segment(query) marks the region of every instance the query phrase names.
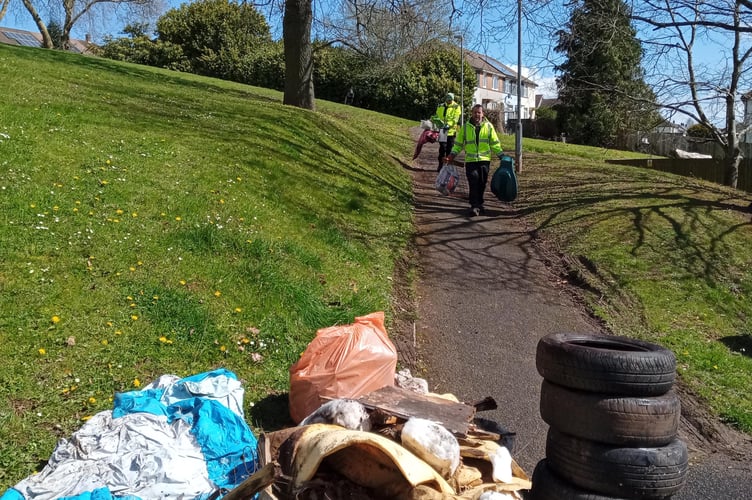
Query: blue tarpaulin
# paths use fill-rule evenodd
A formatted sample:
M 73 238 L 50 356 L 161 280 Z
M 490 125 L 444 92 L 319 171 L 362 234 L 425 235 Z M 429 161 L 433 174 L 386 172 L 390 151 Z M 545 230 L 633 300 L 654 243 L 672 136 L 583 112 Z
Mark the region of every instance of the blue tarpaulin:
M 116 394 L 113 410 L 97 413 L 69 438 L 60 440 L 45 467 L 38 473 L 24 479 L 1 496 L 0 500 L 93 500 L 205 499 L 218 490 L 225 491 L 233 489 L 257 469 L 257 440 L 244 418 L 243 405 L 244 389 L 234 373 L 221 369 L 184 378 L 165 374 L 142 390 Z

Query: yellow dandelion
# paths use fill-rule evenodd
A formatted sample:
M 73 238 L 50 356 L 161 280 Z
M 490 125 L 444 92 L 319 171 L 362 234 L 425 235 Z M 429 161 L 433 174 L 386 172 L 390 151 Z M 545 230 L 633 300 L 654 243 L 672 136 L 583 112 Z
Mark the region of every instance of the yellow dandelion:
M 111 321 L 107 321 L 106 324 L 108 327 L 112 327 L 113 326 L 113 322 Z
M 135 308 L 136 306 L 136 304 L 135 303 L 131 303 L 129 304 L 131 308 Z
M 100 180 L 100 185 L 105 186 L 109 184 L 109 182 L 108 181 L 103 179 L 104 180 Z
M 108 341 L 107 339 L 103 339 L 101 342 L 101 344 L 105 346 L 108 345 Z
M 134 212 L 130 215 L 134 218 L 137 218 L 138 216 L 137 212 Z
M 221 291 L 217 290 L 214 292 L 214 296 L 216 297 L 220 297 L 222 295 Z
M 138 266 L 142 266 L 143 264 L 143 262 L 139 260 L 137 263 Z
M 133 266 L 130 266 L 129 269 L 129 271 L 133 272 L 137 269 Z
M 135 315 L 131 315 L 131 319 L 134 321 L 137 321 L 138 320 L 138 316 L 134 314 Z
M 97 401 L 96 398 L 92 397 L 89 397 L 88 402 L 91 404 L 96 404 Z
M 109 159 L 107 159 L 105 163 L 108 165 L 112 164 L 111 163 L 111 160 Z
M 239 313 L 242 312 L 242 308 L 238 307 L 237 306 L 234 310 L 235 313 Z
M 117 329 L 114 333 L 117 335 L 121 335 L 122 333 L 122 331 L 118 329 L 118 331 Z
M 78 211 L 78 208 L 76 208 L 74 207 L 72 211 L 75 213 L 79 212 Z
M 121 215 L 125 212 L 121 209 L 117 209 L 116 212 L 117 215 Z
M 93 417 L 88 415 L 86 416 L 84 416 L 80 419 L 84 422 L 85 422 L 91 419 Z
M 243 179 L 241 177 L 238 177 L 236 178 L 239 182 Z
M 159 295 L 154 295 L 153 298 L 154 300 L 158 300 L 159 299 Z
M 39 348 L 38 351 L 39 354 L 43 356 L 46 355 L 46 350 L 43 348 Z
M 183 286 L 186 285 L 187 281 L 186 283 L 186 280 L 181 279 L 179 282 L 179 284 Z
M 55 324 L 59 323 L 61 320 L 62 319 L 58 316 L 57 315 L 53 315 L 51 318 L 52 323 Z
M 224 199 L 220 199 L 219 202 L 221 204 L 225 204 L 225 200 Z
M 58 211 L 59 209 L 59 207 L 57 206 L 53 206 L 53 211 Z
M 179 216 L 176 216 L 175 219 L 176 221 L 180 221 L 183 219 Z
M 136 378 L 133 381 L 133 386 L 136 387 L 140 387 L 141 385 L 140 379 Z
M 30 208 L 36 208 L 36 204 L 35 203 L 31 203 L 30 206 Z
M 226 352 L 227 349 L 225 345 L 221 345 L 219 349 L 220 349 L 221 352 Z

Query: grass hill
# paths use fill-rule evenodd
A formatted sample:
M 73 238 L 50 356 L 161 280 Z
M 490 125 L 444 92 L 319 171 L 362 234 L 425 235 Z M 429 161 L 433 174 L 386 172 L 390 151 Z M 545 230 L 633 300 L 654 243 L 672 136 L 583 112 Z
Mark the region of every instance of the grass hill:
M 0 492 L 32 472 L 50 454 L 57 439 L 69 435 L 92 414 L 110 407 L 114 393 L 135 389 L 165 373 L 185 376 L 219 367 L 231 369 L 244 381 L 250 424 L 259 428 L 270 421 L 252 405 L 287 391 L 288 370 L 319 328 L 352 321 L 353 317 L 384 309 L 391 323 L 395 264 L 407 254 L 413 233 L 411 180 L 405 168 L 414 147 L 407 130 L 415 123 L 348 106 L 318 100 L 317 113 L 283 106 L 278 92 L 190 75 L 53 51 L 0 45 L 4 92 L 0 110 L 0 357 Z M 746 194 L 691 179 L 603 163 L 603 159 L 631 156 L 620 152 L 526 139 L 520 198 L 515 203 L 567 266 L 567 278 L 578 282 L 590 307 L 614 332 L 664 343 L 678 355 L 683 382 L 703 397 L 718 417 L 752 432 L 750 336 L 752 237 Z M 513 137 L 503 136 L 504 149 L 513 149 Z

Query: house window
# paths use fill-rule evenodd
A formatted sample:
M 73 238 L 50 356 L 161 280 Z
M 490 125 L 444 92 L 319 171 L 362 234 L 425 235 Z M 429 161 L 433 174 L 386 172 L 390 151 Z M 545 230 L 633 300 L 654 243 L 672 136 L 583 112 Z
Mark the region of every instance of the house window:
M 499 90 L 499 79 L 497 75 L 493 75 L 492 85 L 492 89 L 495 90 Z

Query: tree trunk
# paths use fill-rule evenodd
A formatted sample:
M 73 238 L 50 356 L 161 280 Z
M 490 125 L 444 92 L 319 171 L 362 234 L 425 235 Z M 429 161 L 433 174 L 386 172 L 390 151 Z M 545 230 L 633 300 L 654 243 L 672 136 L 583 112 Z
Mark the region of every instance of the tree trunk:
M 285 63 L 285 85 L 283 103 L 289 105 L 307 109 L 314 110 L 315 106 L 312 65 L 313 65 L 311 41 L 312 9 L 311 0 L 285 0 L 285 9 L 283 19 L 283 32 Z
M 49 49 L 54 48 L 53 42 L 50 36 L 46 26 L 44 22 L 39 14 L 30 0 L 22 0 L 22 2 L 31 16 L 35 23 L 43 39 L 43 47 Z
M 9 3 L 10 0 L 2 0 L 0 3 L 0 20 L 1 22 L 7 11 Z
M 724 162 L 725 166 L 725 177 L 724 182 L 728 187 L 737 188 L 739 166 L 741 159 L 741 151 L 739 145 L 739 136 L 736 129 L 736 119 L 734 106 L 736 94 L 734 85 L 726 99 L 726 157 Z
M 726 149 L 726 157 L 724 160 L 724 166 L 725 173 L 724 184 L 733 188 L 737 188 L 739 167 L 742 157 L 740 147 L 735 137 L 733 142 L 728 145 Z

